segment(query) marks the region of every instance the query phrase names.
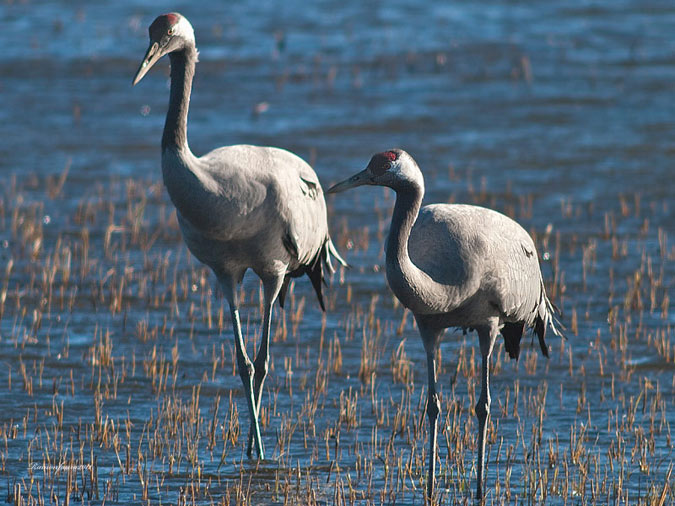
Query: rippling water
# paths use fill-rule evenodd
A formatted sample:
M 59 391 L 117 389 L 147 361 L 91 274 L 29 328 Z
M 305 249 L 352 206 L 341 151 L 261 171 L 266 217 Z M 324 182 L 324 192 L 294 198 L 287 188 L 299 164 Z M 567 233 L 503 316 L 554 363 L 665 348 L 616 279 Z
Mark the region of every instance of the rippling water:
M 493 405 L 519 385 L 534 391 L 547 384 L 543 434 L 572 454 L 571 429 L 590 419 L 587 440 L 609 482 L 618 478 L 609 460 L 616 436 L 607 416 L 630 417 L 630 406 L 660 391 L 656 404 L 663 419 L 655 430 L 645 416 L 625 431 L 653 431 L 654 443 L 641 461 L 633 452 L 625 484 L 632 500 L 646 493 L 647 483 L 663 488 L 673 453 L 670 423 L 675 415 L 672 338 L 674 286 L 675 37 L 675 5 L 672 1 L 526 2 L 388 2 L 381 6 L 333 1 L 291 2 L 211 2 L 174 4 L 194 25 L 200 54 L 192 99 L 189 132 L 191 147 L 198 155 L 222 144 L 249 143 L 285 147 L 311 161 L 325 186 L 362 168 L 374 152 L 400 145 L 415 157 L 426 175 L 427 202 L 475 201 L 512 214 L 538 237 L 544 272 L 569 329 L 567 343 L 551 337 L 552 359 L 528 375 L 525 365 L 504 364 L 494 377 Z M 154 347 L 170 361 L 175 345 L 179 374 L 173 384 L 187 404 L 192 386 L 202 385 L 202 410 L 208 422 L 216 397 L 240 399 L 239 379 L 232 371 L 229 321 L 218 331 L 203 318 L 209 295 L 204 273 L 183 248 L 160 179 L 159 144 L 168 97 L 168 61 L 163 61 L 136 88 L 130 82 L 147 46 L 147 26 L 161 10 L 132 0 L 107 3 L 14 1 L 0 5 L 2 56 L 0 60 L 0 163 L 3 185 L 0 230 L 5 300 L 0 343 L 8 373 L 0 382 L 3 436 L 16 424 L 23 435 L 6 444 L 0 468 L 9 485 L 27 484 L 29 454 L 49 455 L 44 435 L 54 428 L 53 404 L 65 406 L 66 443 L 80 426 L 102 415 L 118 423 L 133 419 L 132 447 L 141 447 L 150 409 L 157 413 L 167 398 L 149 389 Z M 392 382 L 389 362 L 402 337 L 395 332 L 404 315 L 384 285 L 382 242 L 394 196 L 372 187 L 328 199 L 332 233 L 353 268 L 334 278 L 330 311 L 324 321 L 305 281 L 295 283 L 294 308 L 307 296 L 306 308 L 293 337 L 274 344 L 264 441 L 277 464 L 316 467 L 318 495 L 332 500 L 331 472 L 319 467 L 298 436 L 282 451 L 277 439 L 286 420 L 297 416 L 308 392 L 300 379 L 312 376 L 318 356 L 317 333 L 341 340 L 342 372 L 331 377 L 322 412 L 314 422 L 319 442 L 340 412 L 340 396 L 360 390 L 359 421 L 342 439 L 367 440 L 375 423 L 367 387 L 358 378 L 363 343 L 348 334 L 377 294 L 376 310 L 383 332 L 374 390 L 381 399 L 398 399 L 407 387 Z M 99 414 L 92 413 L 96 346 L 109 333 L 117 370 L 128 368 L 118 396 L 106 397 Z M 121 474 L 115 452 L 103 443 L 84 452 L 98 455 L 100 479 L 118 480 L 118 494 L 107 502 L 140 500 L 138 482 Z M 218 476 L 215 497 L 237 480 L 245 437 L 239 437 L 223 466 L 201 446 L 198 455 L 210 476 Z M 476 337 L 449 333 L 443 348 L 442 386 L 446 402 L 452 402 L 450 383 L 461 347 L 476 348 Z M 417 402 L 426 380 L 422 348 L 410 318 L 403 325 L 407 355 L 415 365 L 413 402 Z M 59 270 L 62 304 L 46 287 L 39 267 L 62 261 L 66 245 L 74 259 L 71 280 Z M 257 472 L 253 487 L 261 503 L 284 502 L 266 488 L 279 470 L 273 459 Z M 153 493 L 173 502 L 186 477 L 167 475 Z M 497 437 L 513 444 L 520 427 L 511 417 L 497 413 Z M 472 377 L 459 376 L 456 397 L 470 420 Z M 256 279 L 247 279 L 252 330 L 258 322 Z M 498 440 L 493 440 L 488 488 L 498 479 Z M 420 490 L 406 494 L 397 503 L 423 503 Z M 356 456 L 339 461 L 343 472 L 355 474 Z M 119 308 L 110 310 L 116 283 L 124 296 Z M 42 378 L 27 389 L 21 368 Z M 139 340 L 143 327 L 162 328 L 156 336 Z M 376 463 L 370 470 L 381 488 L 385 473 Z M 472 482 L 473 449 L 468 449 L 466 479 Z M 90 244 L 86 258 L 80 242 L 85 227 Z M 224 424 L 231 420 L 222 403 L 217 418 Z M 211 374 L 212 357 L 221 353 L 215 376 Z M 178 296 L 170 297 L 172 280 L 178 280 Z M 62 173 L 65 178 L 60 192 L 52 191 Z M 295 357 L 291 375 L 283 356 Z M 441 463 L 449 449 L 441 436 Z M 578 410 L 580 389 L 589 400 Z M 530 413 L 520 415 L 527 425 L 536 421 Z M 411 409 L 422 423 L 423 406 Z M 157 470 L 167 465 L 160 455 L 155 461 Z M 408 441 L 397 445 L 407 455 Z

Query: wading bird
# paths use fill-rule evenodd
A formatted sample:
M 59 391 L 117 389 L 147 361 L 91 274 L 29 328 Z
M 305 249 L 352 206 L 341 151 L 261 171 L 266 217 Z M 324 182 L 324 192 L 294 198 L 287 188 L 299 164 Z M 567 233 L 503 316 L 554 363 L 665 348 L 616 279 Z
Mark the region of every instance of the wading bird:
M 526 231 L 515 221 L 495 211 L 473 205 L 435 204 L 420 208 L 424 193 L 424 183 L 422 173 L 413 158 L 403 150 L 396 149 L 374 155 L 365 170 L 330 188 L 326 193 L 339 192 L 362 185 L 386 186 L 397 192 L 390 229 L 385 248 L 387 280 L 396 297 L 413 313 L 427 354 L 428 382 L 427 412 L 430 428 L 430 442 L 427 495 L 431 500 L 433 491 L 436 455 L 437 420 L 440 410 L 440 402 L 436 390 L 435 353 L 446 328 L 453 327 L 477 330 L 482 358 L 482 387 L 475 411 L 479 423 L 476 497 L 482 500 L 486 425 L 490 410 L 489 371 L 490 356 L 498 334 L 504 337 L 506 350 L 512 358 L 518 358 L 524 326 L 533 327 L 544 355 L 548 357 L 548 348 L 544 340 L 547 325 L 559 336 L 555 323 L 554 309 L 546 295 L 534 243 Z
M 243 383 L 251 423 L 247 452 L 251 457 L 253 441 L 260 459 L 265 459 L 258 418 L 262 387 L 268 370 L 270 329 L 274 301 L 278 298 L 282 307 L 290 278 L 308 274 L 323 310 L 322 286 L 325 271 L 334 272 L 331 256 L 344 265 L 328 234 L 326 206 L 320 184 L 314 170 L 299 157 L 283 149 L 245 145 L 235 145 L 218 148 L 200 157 L 195 156 L 187 144 L 187 121 L 192 82 L 198 55 L 192 25 L 179 13 L 169 13 L 156 18 L 149 27 L 150 45 L 133 80 L 135 86 L 162 56 L 169 54 L 171 66 L 170 100 L 161 143 L 161 163 L 164 184 L 175 207 L 183 237 L 191 253 L 200 261 L 212 269 L 229 304 L 233 327 L 238 370 Z M 264 312 L 261 344 L 253 363 L 249 359 L 242 336 L 237 297 L 238 288 L 248 268 L 260 277 L 263 286 Z

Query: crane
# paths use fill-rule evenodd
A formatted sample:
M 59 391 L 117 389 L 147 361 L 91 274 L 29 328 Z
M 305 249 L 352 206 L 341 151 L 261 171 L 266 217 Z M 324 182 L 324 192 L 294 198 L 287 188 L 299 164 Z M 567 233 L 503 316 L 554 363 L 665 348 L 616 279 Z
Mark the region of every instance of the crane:
M 331 256 L 342 265 L 346 265 L 334 246 L 328 232 L 326 207 L 321 186 L 313 169 L 299 157 L 283 149 L 248 145 L 231 145 L 218 148 L 200 157 L 194 155 L 188 145 L 187 122 L 192 83 L 198 57 L 193 28 L 184 16 L 174 12 L 158 16 L 149 27 L 150 44 L 133 80 L 135 86 L 159 59 L 168 54 L 171 65 L 170 99 L 161 144 L 161 162 L 163 181 L 174 206 L 185 243 L 192 255 L 212 270 L 229 305 L 233 328 L 238 372 L 243 383 L 250 420 L 247 454 L 251 458 L 253 441 L 259 458 L 265 459 L 259 424 L 261 393 L 268 369 L 270 331 L 273 305 L 276 299 L 283 305 L 290 279 L 307 274 L 314 288 L 321 307 L 325 311 L 322 290 L 326 271 L 334 273 Z M 264 313 L 260 347 L 253 362 L 249 358 L 242 335 L 239 311 L 238 288 L 248 268 L 262 280 Z
M 480 394 L 475 410 L 479 425 L 476 498 L 482 501 L 486 426 L 490 411 L 489 364 L 494 344 L 499 333 L 504 337 L 506 350 L 511 358 L 518 358 L 521 340 L 525 326 L 532 327 L 537 335 L 542 353 L 548 357 L 548 348 L 544 337 L 549 326 L 556 335 L 560 335 L 554 308 L 546 295 L 535 246 L 530 236 L 518 223 L 498 212 L 479 206 L 455 204 L 436 204 L 420 207 L 425 192 L 422 173 L 414 159 L 400 148 L 373 155 L 366 169 L 329 188 L 326 193 L 335 193 L 363 185 L 385 186 L 395 190 L 396 198 L 389 234 L 385 245 L 387 281 L 394 294 L 414 315 L 427 356 L 428 382 L 427 414 L 430 428 L 427 497 L 431 500 L 433 495 L 436 455 L 437 419 L 440 412 L 440 401 L 437 393 L 435 352 L 447 328 L 475 329 L 478 335 L 482 360 Z

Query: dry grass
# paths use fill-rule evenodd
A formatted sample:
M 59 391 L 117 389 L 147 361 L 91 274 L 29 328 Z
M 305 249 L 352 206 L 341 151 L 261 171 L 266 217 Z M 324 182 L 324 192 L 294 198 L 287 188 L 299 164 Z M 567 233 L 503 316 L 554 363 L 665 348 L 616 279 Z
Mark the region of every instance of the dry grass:
M 334 226 L 336 240 L 355 268 L 338 274 L 328 297 L 329 313 L 322 316 L 304 280 L 291 290 L 286 311 L 275 319 L 272 359 L 261 412 L 262 433 L 272 458 L 260 463 L 244 457 L 248 415 L 240 416 L 240 388 L 227 314 L 213 296 L 209 274 L 183 247 L 175 218 L 158 182 L 114 179 L 78 195 L 68 184 L 68 167 L 55 177 L 7 181 L 0 199 L 0 236 L 3 264 L 0 270 L 0 341 L 6 370 L 0 377 L 3 413 L 0 419 L 0 471 L 6 479 L 6 501 L 13 504 L 128 503 L 159 504 L 423 504 L 427 457 L 426 370 L 414 322 L 385 287 L 384 275 L 377 266 L 392 199 L 375 202 L 377 223 Z M 570 340 L 551 339 L 552 359 L 545 361 L 527 344 L 518 365 L 508 361 L 500 346 L 493 361 L 493 415 L 488 429 L 487 504 L 671 504 L 674 498 L 672 423 L 675 407 L 673 323 L 670 307 L 675 249 L 661 223 L 665 204 L 622 195 L 615 208 L 599 211 L 566 200 L 548 230 L 533 230 L 541 252 L 551 257 L 544 267 L 549 291 L 564 311 Z M 450 332 L 440 351 L 439 381 L 442 401 L 437 503 L 471 505 L 475 476 L 476 424 L 473 412 L 479 386 L 476 336 Z M 532 196 L 490 193 L 484 180 L 477 184 L 453 169 L 451 177 L 466 182 L 468 200 L 501 209 L 527 223 L 538 203 Z M 249 282 L 242 290 L 246 339 L 251 347 L 259 338 L 259 285 Z M 597 232 L 579 223 L 598 223 Z

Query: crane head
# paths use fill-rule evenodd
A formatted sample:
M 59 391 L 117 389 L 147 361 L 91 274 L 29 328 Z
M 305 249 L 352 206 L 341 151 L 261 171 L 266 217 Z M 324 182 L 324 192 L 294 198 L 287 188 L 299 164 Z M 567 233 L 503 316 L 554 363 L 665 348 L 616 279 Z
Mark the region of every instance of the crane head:
M 360 172 L 341 182 L 334 185 L 325 192 L 328 193 L 335 193 L 344 191 L 358 186 L 369 185 L 387 186 L 396 189 L 399 184 L 412 179 L 419 183 L 421 179 L 421 174 L 416 163 L 409 154 L 400 149 L 392 149 L 374 155 L 365 169 Z
M 158 16 L 149 27 L 149 33 L 150 43 L 145 55 L 133 80 L 133 85 L 137 84 L 157 61 L 163 56 L 174 51 L 178 51 L 185 48 L 186 44 L 190 43 L 194 46 L 194 32 L 192 27 L 188 20 L 180 14 L 174 12 Z

